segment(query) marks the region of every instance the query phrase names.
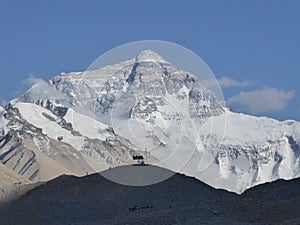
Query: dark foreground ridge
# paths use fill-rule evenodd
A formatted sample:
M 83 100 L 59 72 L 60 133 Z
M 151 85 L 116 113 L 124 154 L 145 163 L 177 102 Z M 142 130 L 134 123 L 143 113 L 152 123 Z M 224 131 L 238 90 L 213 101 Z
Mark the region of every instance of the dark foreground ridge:
M 46 183 L 32 190 L 16 201 L 3 205 L 0 210 L 0 225 L 108 225 L 117 224 L 121 225 L 128 224 L 132 225 L 153 224 L 186 224 L 190 225 L 213 224 L 236 224 L 300 224 L 300 179 L 285 181 L 281 180 L 273 183 L 261 185 L 247 191 L 240 196 L 223 190 L 217 190 L 195 179 L 180 174 L 176 174 L 163 182 L 147 186 L 128 186 L 115 183 L 106 179 L 98 174 L 94 174 L 86 177 L 63 176 Z M 141 166 L 126 166 L 108 170 L 105 174 L 135 169 L 146 169 Z M 151 166 L 153 171 L 159 175 L 172 173 L 162 168 Z

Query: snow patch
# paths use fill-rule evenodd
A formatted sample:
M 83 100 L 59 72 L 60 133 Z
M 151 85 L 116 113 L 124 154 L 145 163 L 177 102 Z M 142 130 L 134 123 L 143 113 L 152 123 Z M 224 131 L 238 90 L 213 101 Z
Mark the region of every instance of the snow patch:
M 0 138 L 6 135 L 8 131 L 8 130 L 7 126 L 8 122 L 4 117 L 5 113 L 5 109 L 1 106 L 0 107 Z
M 86 136 L 92 139 L 98 139 L 104 141 L 106 140 L 106 138 L 111 136 L 107 129 L 109 128 L 108 126 L 92 118 L 85 115 L 83 115 L 77 112 L 70 108 L 67 112 L 64 118 L 67 122 L 72 124 L 73 128 L 77 131 L 78 131 L 84 136 Z
M 20 111 L 20 113 L 24 119 L 29 123 L 37 127 L 42 129 L 43 134 L 47 135 L 51 138 L 57 140 L 61 137 L 63 138 L 63 142 L 65 142 L 69 144 L 78 150 L 81 150 L 84 141 L 84 137 L 76 137 L 71 134 L 71 132 L 65 129 L 58 125 L 56 121 L 54 121 L 50 120 L 43 115 L 47 114 L 56 119 L 58 117 L 48 110 L 47 110 L 42 107 L 35 104 L 27 103 L 18 103 L 14 106 Z

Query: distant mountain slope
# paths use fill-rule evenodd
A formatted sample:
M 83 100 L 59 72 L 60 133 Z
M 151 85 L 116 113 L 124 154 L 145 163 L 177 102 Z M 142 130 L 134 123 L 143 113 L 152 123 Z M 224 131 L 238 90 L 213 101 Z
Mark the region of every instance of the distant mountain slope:
M 1 164 L 0 165 L 0 189 L 3 189 L 9 186 L 18 183 L 22 183 L 24 184 L 31 183 L 23 177 L 15 173 L 8 168 Z
M 18 200 L 2 207 L 0 211 L 0 217 L 4 224 L 25 225 L 63 225 L 67 224 L 78 225 L 121 225 L 126 224 L 130 225 L 183 224 L 193 225 L 210 224 L 228 225 L 265 224 L 298 224 L 300 220 L 299 212 L 300 206 L 300 180 L 286 181 L 277 181 L 271 184 L 260 185 L 251 189 L 240 196 L 221 190 L 214 189 L 195 179 L 177 174 L 165 181 L 151 186 L 136 187 L 117 184 L 107 180 L 97 174 L 79 178 L 67 176 L 62 176 L 31 191 Z M 125 170 L 132 171 L 131 166 L 110 169 L 105 173 L 118 173 Z M 154 174 L 159 175 L 171 172 L 161 168 L 153 167 Z M 145 167 L 134 166 L 136 173 Z M 133 173 L 126 176 L 135 176 Z
M 125 139 L 116 135 L 109 127 L 88 117 L 75 112 L 71 109 L 68 109 L 64 117 L 56 115 L 50 110 L 36 104 L 15 102 L 8 105 L 1 110 L 0 124 L 3 131 L 0 134 L 0 161 L 7 167 L 31 181 L 47 181 L 63 174 L 67 174 L 81 176 L 92 173 L 96 171 L 101 171 L 113 166 L 124 164 L 133 163 L 132 154 L 138 154 L 138 149 Z M 73 124 L 73 118 L 87 126 L 78 126 L 78 123 Z M 150 162 L 154 161 L 153 157 L 147 158 L 147 154 L 144 154 L 146 159 Z
M 0 203 L 4 201 L 9 201 L 19 196 L 23 193 L 35 186 L 30 186 L 31 182 L 20 175 L 15 173 L 15 172 L 0 163 Z

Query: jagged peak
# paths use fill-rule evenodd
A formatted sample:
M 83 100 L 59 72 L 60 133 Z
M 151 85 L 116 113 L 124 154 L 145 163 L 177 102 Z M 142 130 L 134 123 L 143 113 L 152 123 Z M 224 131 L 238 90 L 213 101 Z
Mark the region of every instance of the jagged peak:
M 148 49 L 148 50 L 141 51 L 135 58 L 135 60 L 139 62 L 142 61 L 155 62 L 168 63 L 168 64 L 170 63 L 157 53 L 153 51 Z

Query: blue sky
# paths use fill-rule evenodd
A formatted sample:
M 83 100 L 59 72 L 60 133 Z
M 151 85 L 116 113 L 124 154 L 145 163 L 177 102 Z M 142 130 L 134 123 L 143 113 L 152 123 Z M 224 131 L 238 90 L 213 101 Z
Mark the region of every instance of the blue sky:
M 144 1 L 140 0 L 114 1 L 50 1 L 46 2 L 36 1 L 10 1 L 6 0 L 0 2 L 0 55 L 1 77 L 0 100 L 9 99 L 16 96 L 22 92 L 22 83 L 30 74 L 44 79 L 48 79 L 62 72 L 79 71 L 86 69 L 98 56 L 119 45 L 134 41 L 154 39 L 174 42 L 190 49 L 201 57 L 208 65 L 222 84 L 225 97 L 232 109 L 256 115 L 264 115 L 274 117 L 281 120 L 290 119 L 300 120 L 300 69 L 299 65 L 300 53 L 300 1 L 293 0 L 287 1 L 264 0 L 234 1 L 229 0 L 223 1 Z

